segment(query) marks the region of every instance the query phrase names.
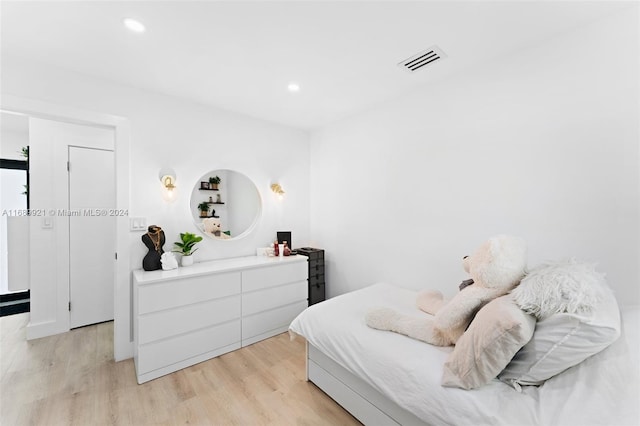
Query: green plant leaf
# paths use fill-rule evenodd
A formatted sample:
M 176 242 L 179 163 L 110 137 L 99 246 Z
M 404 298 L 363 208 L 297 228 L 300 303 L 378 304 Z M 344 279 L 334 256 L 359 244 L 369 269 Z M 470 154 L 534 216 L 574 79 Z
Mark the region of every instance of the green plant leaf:
M 202 236 L 197 236 L 192 233 L 186 232 L 184 233 L 180 233 L 180 237 L 181 241 L 174 242 L 174 244 L 178 249 L 172 250 L 175 252 L 181 253 L 186 256 L 193 254 L 197 249 L 197 248 L 194 249 L 195 244 L 203 240 Z

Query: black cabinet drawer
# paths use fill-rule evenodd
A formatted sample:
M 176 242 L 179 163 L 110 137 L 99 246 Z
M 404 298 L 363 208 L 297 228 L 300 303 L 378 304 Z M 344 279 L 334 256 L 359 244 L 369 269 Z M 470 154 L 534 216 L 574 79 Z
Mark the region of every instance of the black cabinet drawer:
M 311 305 L 325 300 L 324 250 L 307 247 L 296 249 L 298 254 L 306 256 L 308 259 L 308 277 L 309 305 Z
M 309 261 L 309 274 L 311 275 L 320 273 L 324 273 L 324 262 L 322 261 Z
M 313 274 L 315 275 L 310 275 L 308 281 L 310 286 L 322 284 L 325 284 L 325 279 L 324 274 Z
M 324 265 L 324 259 L 318 259 L 314 260 L 310 259 L 308 261 L 310 267 L 323 267 Z
M 316 303 L 321 302 L 325 300 L 325 285 L 323 284 L 321 285 L 314 285 L 309 287 L 309 306 L 310 306 Z
M 304 248 L 300 248 L 296 249 L 297 253 L 308 257 L 310 261 L 315 260 L 323 260 L 324 258 L 324 250 L 312 248 L 310 247 L 302 247 Z

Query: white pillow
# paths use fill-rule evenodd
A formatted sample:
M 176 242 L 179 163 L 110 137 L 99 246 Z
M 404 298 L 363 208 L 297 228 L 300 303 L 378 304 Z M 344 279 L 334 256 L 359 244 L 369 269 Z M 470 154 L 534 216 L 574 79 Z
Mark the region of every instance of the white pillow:
M 514 356 L 531 338 L 534 332 L 535 324 L 535 318 L 521 310 L 513 301 L 511 295 L 506 295 L 493 300 L 480 309 L 468 328 L 456 343 L 444 366 L 441 384 L 446 387 L 456 387 L 464 389 L 472 389 L 480 387 L 497 377 Z
M 617 339 L 620 334 L 620 315 L 618 305 L 613 294 L 607 287 L 600 292 L 599 300 L 590 312 L 576 313 L 557 313 L 538 321 L 532 338 L 515 356 L 499 376 L 499 379 L 510 384 L 518 389 L 520 385 L 540 385 L 546 380 L 581 362 L 587 358 L 603 350 Z

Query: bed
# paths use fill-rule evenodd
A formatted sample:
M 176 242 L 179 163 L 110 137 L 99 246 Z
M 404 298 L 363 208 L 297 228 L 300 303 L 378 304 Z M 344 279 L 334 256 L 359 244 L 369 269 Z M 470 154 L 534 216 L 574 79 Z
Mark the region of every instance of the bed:
M 623 314 L 623 336 L 605 350 L 574 367 L 548 380 L 542 386 L 523 386 L 520 391 L 496 379 L 479 389 L 465 390 L 440 386 L 443 365 L 453 347 L 437 347 L 394 333 L 370 329 L 364 322 L 365 313 L 373 307 L 386 306 L 411 315 L 425 315 L 415 308 L 416 292 L 384 283 L 380 283 L 336 297 L 310 307 L 300 314 L 290 325 L 291 336 L 302 335 L 307 341 L 307 378 L 366 425 L 572 425 L 598 424 L 607 425 L 640 425 L 638 406 L 638 362 L 637 358 L 638 310 L 631 310 Z M 633 340 L 631 351 L 627 341 L 630 336 Z

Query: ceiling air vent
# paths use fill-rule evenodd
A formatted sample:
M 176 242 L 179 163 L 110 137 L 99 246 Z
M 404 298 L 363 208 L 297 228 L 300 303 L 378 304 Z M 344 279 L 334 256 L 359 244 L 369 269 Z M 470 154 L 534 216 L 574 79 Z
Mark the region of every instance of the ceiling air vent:
M 425 66 L 433 64 L 446 57 L 446 55 L 441 49 L 436 46 L 433 46 L 421 52 L 416 54 L 409 58 L 399 63 L 398 66 L 410 72 L 414 72 L 425 67 Z

